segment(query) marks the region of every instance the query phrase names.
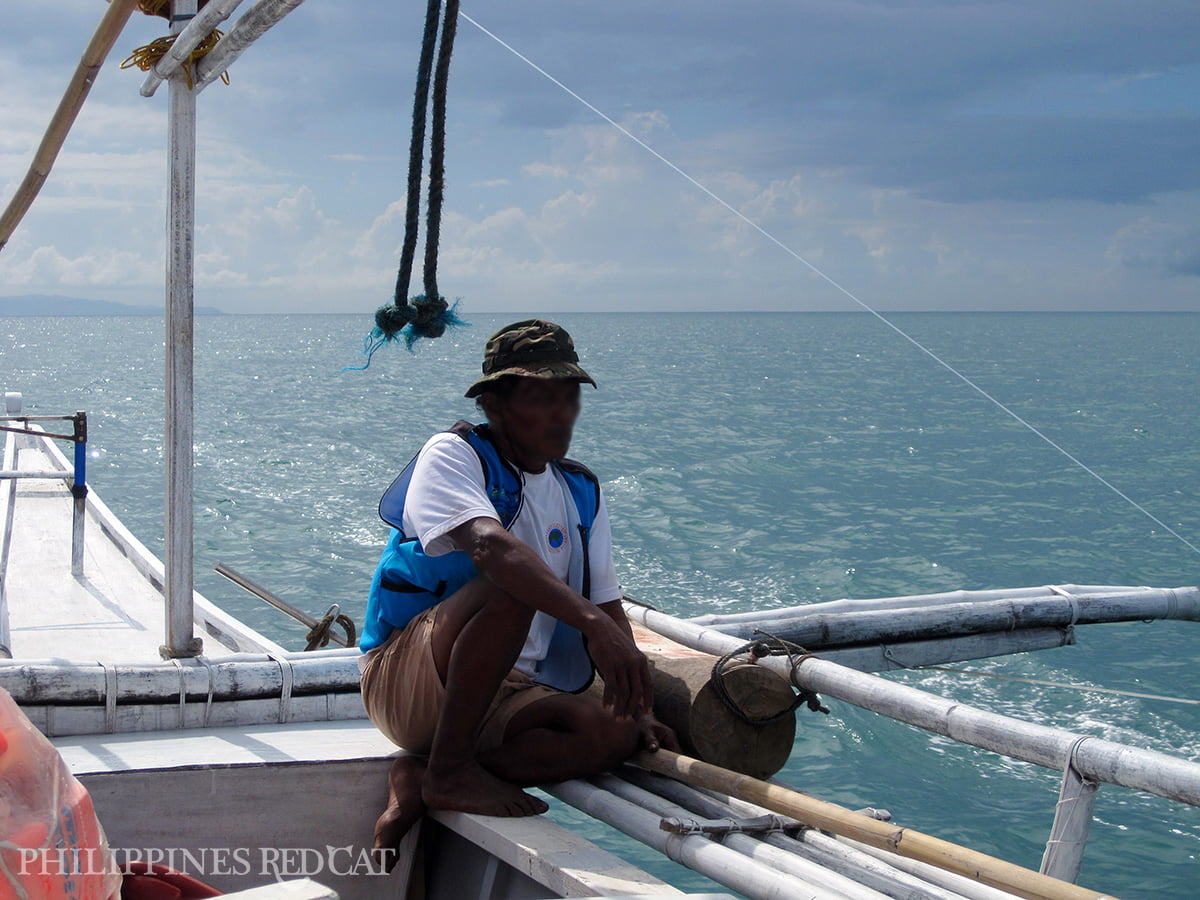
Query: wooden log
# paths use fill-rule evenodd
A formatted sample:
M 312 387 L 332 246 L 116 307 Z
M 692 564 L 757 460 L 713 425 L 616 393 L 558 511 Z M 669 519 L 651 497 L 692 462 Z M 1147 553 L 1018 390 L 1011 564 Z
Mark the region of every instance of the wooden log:
M 1045 898 L 1049 900 L 1097 900 L 1105 895 L 1053 878 L 979 852 L 909 829 L 883 822 L 807 795 L 664 750 L 653 753 L 641 752 L 635 760 L 640 766 L 686 782 L 744 799 L 822 830 L 849 837 L 874 847 L 919 860 L 967 876 L 1027 898 Z
M 637 642 L 650 663 L 654 692 L 654 709 L 656 717 L 675 731 L 684 749 L 693 756 L 733 770 L 765 778 L 779 771 L 788 759 L 795 740 L 795 714 L 790 712 L 758 725 L 747 721 L 724 701 L 710 679 L 716 659 L 710 655 L 684 647 L 631 622 Z M 766 719 L 788 709 L 796 695 L 786 680 L 761 666 L 742 664 L 730 668 L 723 676 L 725 688 L 733 703 L 751 720 Z M 600 678 L 592 689 L 599 697 Z
M 132 13 L 136 9 L 138 0 L 112 0 L 102 17 L 51 120 L 27 173 L 0 219 L 0 249 L 2 249 L 35 199 L 47 178 L 72 126 L 88 95 L 101 66 Z

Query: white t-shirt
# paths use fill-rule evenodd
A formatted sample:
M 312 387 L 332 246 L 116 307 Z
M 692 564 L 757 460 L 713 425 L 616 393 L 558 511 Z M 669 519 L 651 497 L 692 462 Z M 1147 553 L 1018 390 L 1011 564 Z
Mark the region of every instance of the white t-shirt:
M 426 555 L 439 556 L 457 549 L 448 532 L 476 517 L 499 518 L 486 493 L 483 467 L 475 450 L 464 439 L 453 433 L 440 433 L 431 437 L 420 451 L 406 497 L 403 521 L 405 534 L 418 538 Z M 521 472 L 523 505 L 508 530 L 533 549 L 560 579 L 567 581 L 572 544 L 580 539 L 570 532 L 566 503 L 573 502 L 565 493 L 549 465 L 542 473 Z M 612 552 L 611 530 L 603 494 L 589 538 L 590 589 L 592 603 L 601 604 L 620 599 L 623 592 L 616 575 Z M 538 610 L 515 668 L 531 675 L 547 653 L 556 620 Z

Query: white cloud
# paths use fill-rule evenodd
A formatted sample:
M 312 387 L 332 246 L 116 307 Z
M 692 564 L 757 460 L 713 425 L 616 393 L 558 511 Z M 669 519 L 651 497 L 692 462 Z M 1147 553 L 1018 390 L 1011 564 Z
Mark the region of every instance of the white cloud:
M 1200 269 L 1200 170 L 1195 165 L 1200 29 L 1189 0 L 1147 0 L 1130 28 L 1128 7 L 1078 0 L 955 5 L 932 1 L 846 4 L 764 0 L 750 18 L 739 5 L 682 3 L 579 5 L 517 0 L 478 11 L 492 28 L 813 264 L 873 302 L 911 307 L 1021 305 L 1037 279 L 1065 306 L 1134 303 L 1149 295 L 1183 305 Z M 441 246 L 442 290 L 483 306 L 611 304 L 728 305 L 731 294 L 750 290 L 760 305 L 846 308 L 836 292 L 810 282 L 796 261 L 464 22 L 452 73 L 448 192 Z M 349 295 L 381 302 L 391 290 L 403 231 L 408 103 L 416 45 L 422 9 L 366 0 L 360 15 L 326 4 L 304 4 L 236 63 L 232 88 L 216 86 L 200 96 L 197 284 L 242 309 L 345 309 Z M 107 65 L 38 203 L 0 258 L 0 287 L 52 293 L 60 286 L 117 282 L 160 290 L 165 178 L 166 97 L 138 97 L 141 74 L 114 70 L 122 55 L 162 30 L 162 22 L 137 16 Z M 0 201 L 12 194 L 98 15 L 94 0 L 62 0 L 50 22 L 39 0 L 11 0 L 0 51 Z

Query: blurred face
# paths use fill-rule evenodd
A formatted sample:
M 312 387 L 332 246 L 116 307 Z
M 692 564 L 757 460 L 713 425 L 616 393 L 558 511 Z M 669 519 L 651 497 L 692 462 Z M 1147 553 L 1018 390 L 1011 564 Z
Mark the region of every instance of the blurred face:
M 527 471 L 540 473 L 549 461 L 561 458 L 568 453 L 575 422 L 580 412 L 580 384 L 570 381 L 520 377 L 511 393 L 505 397 L 497 394 L 485 395 L 483 404 L 490 424 L 499 437 L 501 448 L 511 461 Z

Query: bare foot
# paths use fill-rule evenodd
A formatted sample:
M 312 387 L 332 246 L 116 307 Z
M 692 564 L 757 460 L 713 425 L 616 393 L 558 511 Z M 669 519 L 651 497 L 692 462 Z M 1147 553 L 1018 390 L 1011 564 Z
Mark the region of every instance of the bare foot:
M 399 860 L 399 844 L 406 833 L 424 815 L 426 807 L 422 799 L 422 782 L 426 768 L 425 759 L 413 756 L 401 756 L 394 761 L 389 773 L 389 793 L 388 806 L 375 824 L 373 855 L 378 863 L 390 872 Z
M 487 772 L 474 760 L 460 767 L 435 772 L 431 768 L 426 769 L 422 786 L 422 798 L 428 807 L 503 817 L 523 817 L 546 812 L 549 807 L 545 802 Z

